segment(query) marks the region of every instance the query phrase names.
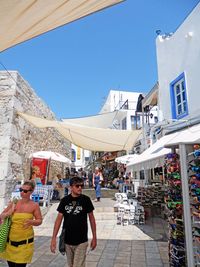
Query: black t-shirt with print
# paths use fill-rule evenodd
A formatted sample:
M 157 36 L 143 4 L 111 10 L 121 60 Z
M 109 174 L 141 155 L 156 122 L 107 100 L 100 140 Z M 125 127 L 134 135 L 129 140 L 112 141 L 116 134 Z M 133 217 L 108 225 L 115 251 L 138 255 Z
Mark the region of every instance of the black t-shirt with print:
M 94 207 L 89 197 L 85 195 L 81 195 L 78 197 L 74 197 L 73 198 L 71 194 L 67 196 L 66 196 L 61 200 L 59 205 L 57 209 L 57 211 L 63 214 L 64 216 L 64 227 L 66 230 L 65 239 L 65 243 L 71 245 L 77 245 L 85 242 L 88 241 L 88 231 L 87 218 L 87 214 L 93 211 Z M 71 215 L 70 213 L 75 205 L 76 205 L 74 212 Z

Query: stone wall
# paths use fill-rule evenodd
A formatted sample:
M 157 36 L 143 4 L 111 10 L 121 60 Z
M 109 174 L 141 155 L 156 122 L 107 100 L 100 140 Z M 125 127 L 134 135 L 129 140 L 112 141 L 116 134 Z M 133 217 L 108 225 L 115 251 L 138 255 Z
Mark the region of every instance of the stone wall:
M 24 112 L 36 116 L 49 119 L 56 119 L 54 114 L 50 109 L 36 94 L 27 82 L 22 78 L 18 72 L 14 71 L 0 71 L 0 150 L 0 211 L 6 205 L 11 195 L 11 193 L 18 179 L 26 179 L 30 177 L 30 170 L 31 160 L 29 156 L 32 152 L 44 150 L 52 150 L 71 158 L 71 143 L 65 139 L 57 132 L 53 128 L 43 129 L 34 128 L 33 126 L 17 115 L 17 111 Z M 61 163 L 51 161 L 50 176 L 50 180 L 58 173 L 64 174 L 65 165 Z

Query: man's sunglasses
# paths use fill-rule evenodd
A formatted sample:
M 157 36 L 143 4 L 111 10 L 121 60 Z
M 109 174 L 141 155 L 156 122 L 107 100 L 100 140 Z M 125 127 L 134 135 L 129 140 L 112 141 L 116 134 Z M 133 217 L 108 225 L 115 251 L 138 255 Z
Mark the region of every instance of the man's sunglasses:
M 84 184 L 75 184 L 74 186 L 77 188 L 81 187 L 82 189 L 84 186 Z
M 19 188 L 19 191 L 22 192 L 26 193 L 31 192 L 32 192 L 32 190 L 28 190 L 21 188 Z

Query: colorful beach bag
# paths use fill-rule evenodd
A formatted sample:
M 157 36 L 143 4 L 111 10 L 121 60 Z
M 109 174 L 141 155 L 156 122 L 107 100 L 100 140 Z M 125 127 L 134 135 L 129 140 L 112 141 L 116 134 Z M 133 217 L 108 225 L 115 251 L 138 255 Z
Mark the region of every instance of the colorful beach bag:
M 8 237 L 11 223 L 11 219 L 12 218 L 8 217 L 4 219 L 2 224 L 0 224 L 0 252 L 4 252 L 5 251 Z

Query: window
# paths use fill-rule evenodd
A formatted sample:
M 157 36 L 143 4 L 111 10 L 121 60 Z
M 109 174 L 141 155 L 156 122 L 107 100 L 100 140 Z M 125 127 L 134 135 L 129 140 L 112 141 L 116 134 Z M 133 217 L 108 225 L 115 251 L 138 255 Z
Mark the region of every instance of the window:
M 145 178 L 144 170 L 141 170 L 140 173 L 140 180 L 144 180 Z
M 182 74 L 173 81 L 170 85 L 171 100 L 172 118 L 175 119 L 180 119 L 188 115 L 188 107 L 187 100 L 186 87 L 185 76 L 183 72 Z
M 133 174 L 133 179 L 138 179 L 137 176 L 137 171 L 134 171 Z
M 122 130 L 126 130 L 127 128 L 127 121 L 125 117 L 122 121 Z
M 154 116 L 154 123 L 158 123 L 158 117 L 156 116 Z
M 76 160 L 76 152 L 73 148 L 71 151 L 71 158 L 72 162 L 75 162 Z
M 136 129 L 140 129 L 141 127 L 141 125 L 140 116 L 136 115 L 138 116 L 131 116 L 131 128 L 132 130 Z

